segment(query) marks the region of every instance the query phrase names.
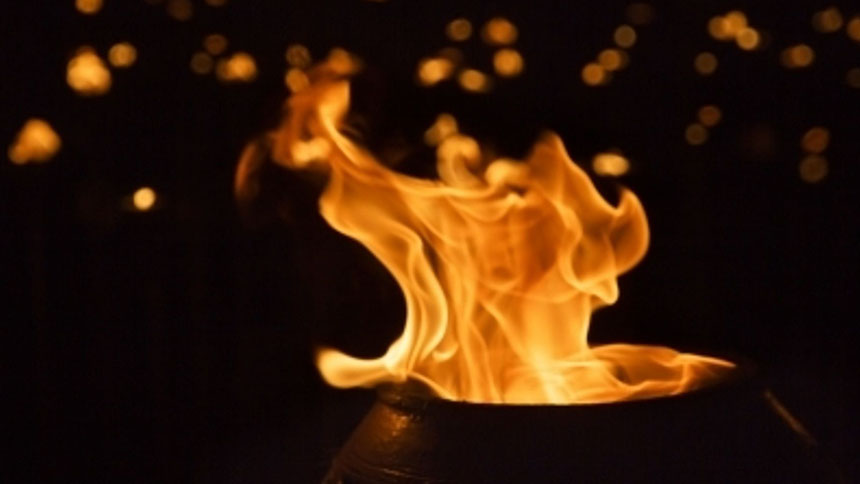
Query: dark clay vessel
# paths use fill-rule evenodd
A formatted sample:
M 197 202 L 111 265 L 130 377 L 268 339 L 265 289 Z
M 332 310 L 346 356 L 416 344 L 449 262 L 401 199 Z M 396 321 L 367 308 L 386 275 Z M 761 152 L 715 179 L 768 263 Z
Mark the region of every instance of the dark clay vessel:
M 376 402 L 334 460 L 324 483 L 570 483 L 639 482 L 732 483 L 736 482 L 813 483 L 842 482 L 837 470 L 821 453 L 812 439 L 753 374 L 751 365 L 742 364 L 719 384 L 683 395 L 607 404 L 558 406 L 554 405 L 507 405 L 479 404 L 441 400 L 414 383 L 381 387 Z

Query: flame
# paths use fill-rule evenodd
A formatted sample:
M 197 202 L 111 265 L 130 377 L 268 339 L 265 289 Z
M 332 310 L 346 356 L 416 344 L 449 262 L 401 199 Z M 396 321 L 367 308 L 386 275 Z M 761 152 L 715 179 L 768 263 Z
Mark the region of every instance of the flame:
M 329 348 L 318 351 L 317 364 L 326 382 L 338 387 L 371 386 L 382 382 L 423 381 L 442 398 L 489 403 L 593 403 L 676 394 L 695 388 L 733 366 L 729 362 L 661 347 L 618 344 L 590 347 L 587 340 L 590 315 L 596 308 L 614 303 L 618 297 L 617 276 L 634 266 L 647 251 L 649 232 L 643 208 L 634 193 L 623 189 L 617 207 L 605 202 L 582 169 L 572 162 L 557 134 L 545 134 L 524 160 L 486 159 L 477 141 L 456 131 L 456 124 L 441 118 L 447 129 L 436 128 L 439 180 L 418 179 L 392 171 L 381 164 L 374 155 L 348 137 L 344 119 L 350 103 L 349 67 L 324 63 L 309 71 L 311 85 L 293 94 L 287 103 L 287 116 L 268 142 L 250 145 L 237 168 L 236 189 L 240 198 L 254 194 L 252 174 L 263 158 L 258 146 L 270 145 L 272 160 L 289 169 L 320 169 L 328 172 L 328 184 L 319 201 L 321 214 L 333 228 L 363 244 L 389 270 L 403 291 L 407 312 L 403 333 L 379 359 L 359 359 Z

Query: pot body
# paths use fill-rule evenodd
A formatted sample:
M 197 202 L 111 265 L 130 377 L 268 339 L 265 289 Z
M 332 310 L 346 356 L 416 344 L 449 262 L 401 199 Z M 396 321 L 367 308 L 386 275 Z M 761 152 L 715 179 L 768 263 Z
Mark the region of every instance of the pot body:
M 478 404 L 441 400 L 412 384 L 382 387 L 377 401 L 337 455 L 324 483 L 467 483 L 694 482 L 808 482 L 813 483 L 841 482 L 837 469 L 820 453 L 814 441 L 774 398 L 748 371 L 739 371 L 729 381 L 683 395 L 644 400 L 592 405 L 506 405 Z

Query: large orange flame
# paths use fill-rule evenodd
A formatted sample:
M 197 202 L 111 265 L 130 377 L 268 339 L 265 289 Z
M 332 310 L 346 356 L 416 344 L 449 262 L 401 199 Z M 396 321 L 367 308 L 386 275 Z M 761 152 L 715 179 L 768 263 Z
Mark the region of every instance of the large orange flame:
M 587 337 L 591 311 L 618 299 L 616 276 L 638 263 L 647 249 L 649 234 L 643 208 L 634 194 L 623 190 L 617 208 L 605 201 L 582 170 L 568 156 L 558 135 L 546 134 L 523 162 L 506 159 L 485 160 L 475 140 L 452 133 L 437 146 L 439 180 L 416 179 L 387 169 L 372 154 L 345 135 L 344 119 L 350 103 L 349 75 L 355 66 L 342 58 L 322 64 L 311 71 L 311 84 L 288 99 L 287 116 L 271 137 L 273 160 L 290 169 L 322 168 L 328 172 L 328 184 L 319 202 L 321 213 L 332 227 L 363 244 L 386 266 L 401 287 L 406 300 L 407 316 L 403 333 L 380 359 L 357 359 L 330 348 L 318 351 L 317 364 L 325 380 L 336 387 L 368 386 L 388 381 L 422 380 L 443 398 L 492 403 L 593 403 L 676 394 L 695 388 L 734 365 L 723 360 L 678 352 L 669 348 L 620 344 L 589 347 Z M 248 188 L 249 174 L 262 157 L 257 148 L 248 148 L 237 170 L 237 190 L 241 196 Z

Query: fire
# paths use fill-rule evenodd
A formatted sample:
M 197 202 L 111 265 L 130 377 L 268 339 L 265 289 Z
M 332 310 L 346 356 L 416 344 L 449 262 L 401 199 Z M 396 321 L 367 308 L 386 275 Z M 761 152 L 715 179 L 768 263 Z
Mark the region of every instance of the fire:
M 618 344 L 590 347 L 587 338 L 591 313 L 597 308 L 614 303 L 618 297 L 617 276 L 633 267 L 646 253 L 650 233 L 642 206 L 633 192 L 622 190 L 617 207 L 605 202 L 583 170 L 571 161 L 558 135 L 544 135 L 524 160 L 489 159 L 477 141 L 457 131 L 456 122 L 444 122 L 448 129 L 435 129 L 439 180 L 418 179 L 392 171 L 350 137 L 343 120 L 349 109 L 351 64 L 325 62 L 308 72 L 311 84 L 288 99 L 286 119 L 269 137 L 272 160 L 289 169 L 321 169 L 328 174 L 328 184 L 319 201 L 321 214 L 333 228 L 365 245 L 393 275 L 405 296 L 407 312 L 403 333 L 379 359 L 359 359 L 329 348 L 318 351 L 317 364 L 326 382 L 338 387 L 372 386 L 384 382 L 422 381 L 443 398 L 476 402 L 532 404 L 596 403 L 677 394 L 700 386 L 734 366 L 723 360 L 679 352 L 663 347 Z M 246 150 L 237 169 L 236 187 L 239 198 L 254 195 L 253 172 L 264 158 L 255 144 Z

